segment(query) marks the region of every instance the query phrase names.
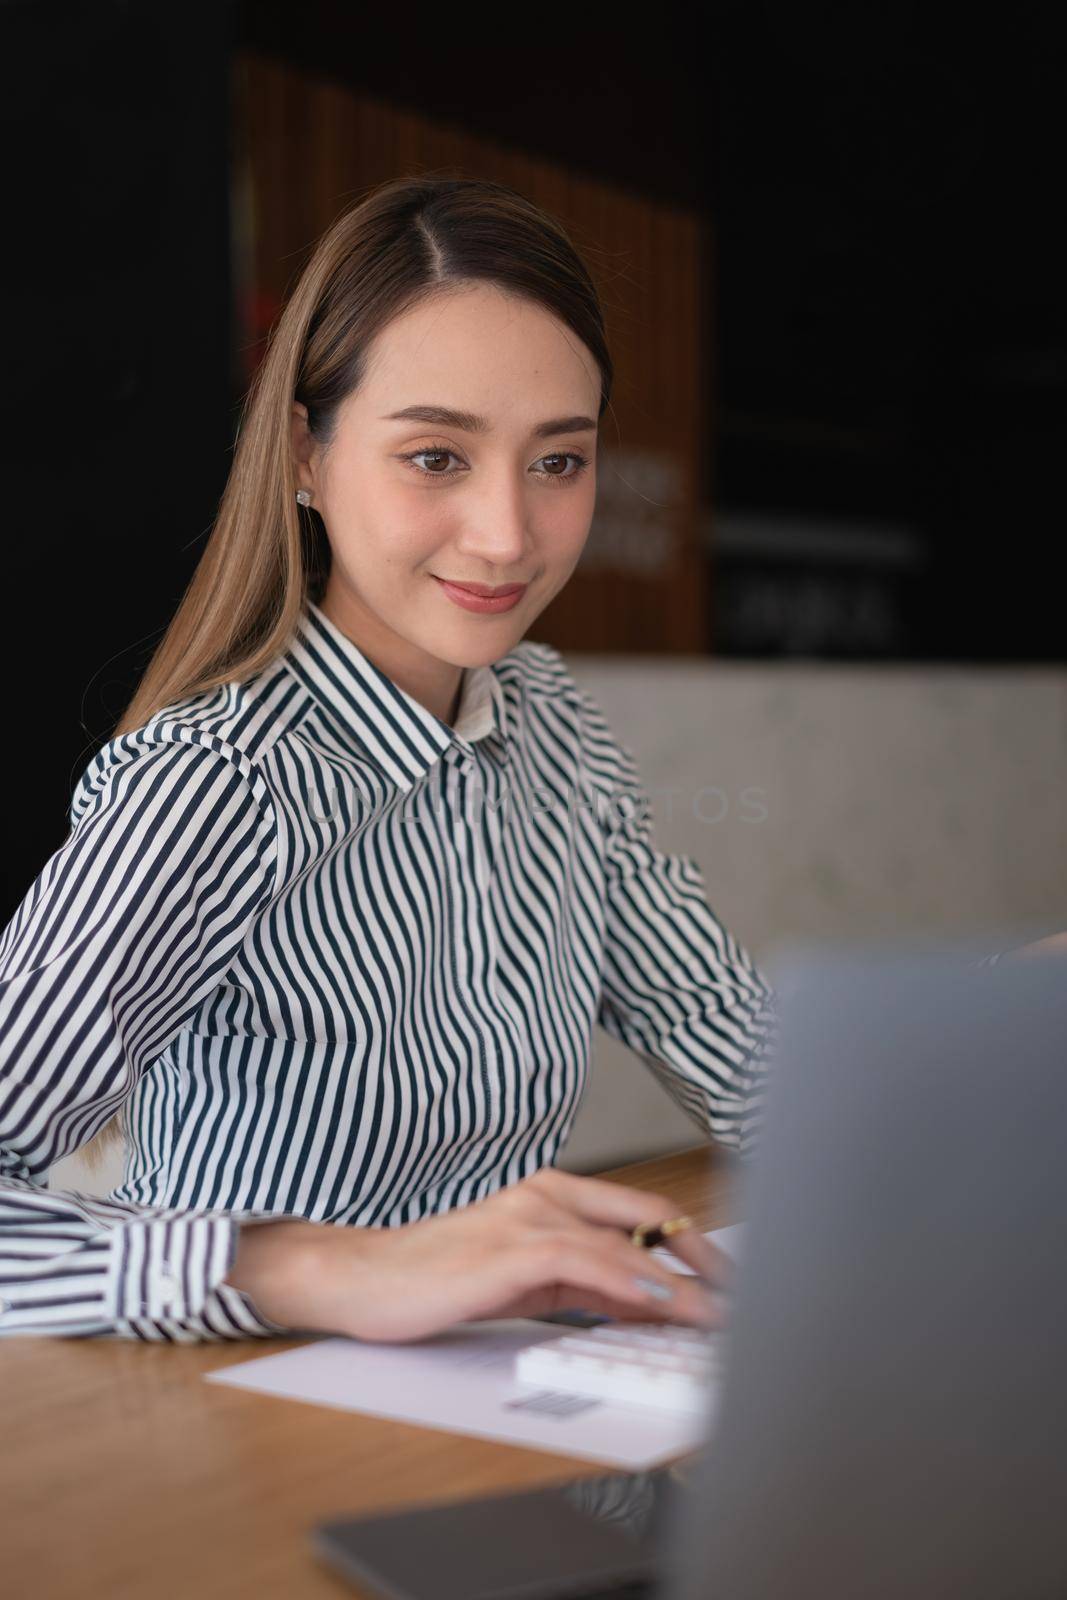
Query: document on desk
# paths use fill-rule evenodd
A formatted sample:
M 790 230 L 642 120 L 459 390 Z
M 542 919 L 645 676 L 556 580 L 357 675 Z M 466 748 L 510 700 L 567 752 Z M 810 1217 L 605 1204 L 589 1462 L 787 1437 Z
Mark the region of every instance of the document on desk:
M 588 1459 L 633 1470 L 650 1469 L 700 1448 L 705 1430 L 705 1417 L 677 1415 L 530 1387 L 514 1379 L 515 1357 L 520 1350 L 571 1331 L 565 1326 L 528 1319 L 499 1319 L 461 1323 L 419 1342 L 390 1343 L 331 1337 L 204 1374 L 208 1381 L 433 1428 Z M 705 1236 L 737 1257 L 741 1224 L 708 1232 Z M 665 1247 L 653 1251 L 672 1269 L 685 1273 L 691 1270 Z

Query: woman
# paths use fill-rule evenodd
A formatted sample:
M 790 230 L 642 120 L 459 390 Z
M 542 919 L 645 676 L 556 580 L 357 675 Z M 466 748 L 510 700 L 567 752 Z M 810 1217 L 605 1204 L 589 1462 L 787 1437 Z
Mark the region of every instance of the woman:
M 418 1338 L 460 1320 L 568 1310 L 719 1325 L 730 1262 L 692 1227 L 670 1240 L 693 1274 L 672 1272 L 632 1242 L 629 1230 L 673 1217 L 671 1200 L 554 1168 L 582 1094 L 595 1022 L 642 1055 L 706 1135 L 743 1150 L 775 1028 L 771 990 L 710 910 L 696 863 L 654 850 L 646 795 L 632 758 L 554 648 L 522 638 L 575 569 L 594 514 L 597 427 L 609 403 L 613 371 L 593 282 L 560 226 L 504 185 L 423 177 L 384 185 L 333 224 L 298 281 L 251 388 L 219 517 L 189 588 L 119 728 L 83 773 L 72 799 L 70 835 L 32 885 L 0 941 L 0 1332 L 185 1340 L 260 1337 L 295 1327 L 391 1341 Z M 122 1136 L 129 1141 L 123 1182 L 105 1200 L 41 1187 L 50 1166 L 74 1150 Z

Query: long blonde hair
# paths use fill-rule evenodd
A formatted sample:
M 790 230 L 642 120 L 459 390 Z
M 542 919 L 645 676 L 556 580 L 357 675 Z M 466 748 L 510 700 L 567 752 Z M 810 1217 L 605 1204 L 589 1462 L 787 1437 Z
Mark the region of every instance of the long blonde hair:
M 330 570 L 330 545 L 319 512 L 296 504 L 290 416 L 294 400 L 306 406 L 311 435 L 326 450 L 333 439 L 339 406 L 363 381 L 368 345 L 385 326 L 418 302 L 475 280 L 491 282 L 540 304 L 566 324 L 586 345 L 601 369 L 601 416 L 609 403 L 614 374 L 598 294 L 589 271 L 561 223 L 505 184 L 438 173 L 387 181 L 338 217 L 318 243 L 275 324 L 245 399 L 231 467 L 214 524 L 187 590 L 112 737 L 141 728 L 161 709 L 210 688 L 254 676 L 288 648 L 307 599 L 321 600 Z M 91 1166 L 128 1133 L 124 1106 L 81 1149 Z

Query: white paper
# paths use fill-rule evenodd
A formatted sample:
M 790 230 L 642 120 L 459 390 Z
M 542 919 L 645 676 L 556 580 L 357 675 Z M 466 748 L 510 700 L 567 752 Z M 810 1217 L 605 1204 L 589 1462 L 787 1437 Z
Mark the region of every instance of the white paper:
M 530 1319 L 501 1319 L 460 1323 L 429 1338 L 404 1343 L 376 1342 L 331 1337 L 204 1374 L 208 1381 L 457 1433 L 588 1459 L 636 1471 L 655 1467 L 701 1447 L 711 1415 L 680 1416 L 612 1401 L 589 1399 L 518 1383 L 513 1374 L 518 1351 L 575 1330 Z M 741 1224 L 709 1232 L 706 1236 L 736 1257 Z M 681 1273 L 692 1271 L 668 1250 L 654 1251 Z

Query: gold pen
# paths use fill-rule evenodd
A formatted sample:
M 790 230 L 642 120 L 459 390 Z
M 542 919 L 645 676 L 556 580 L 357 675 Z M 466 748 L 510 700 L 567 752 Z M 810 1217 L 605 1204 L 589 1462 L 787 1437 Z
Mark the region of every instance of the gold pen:
M 668 1237 L 687 1228 L 695 1226 L 693 1219 L 687 1216 L 679 1216 L 668 1220 L 661 1224 L 639 1224 L 631 1232 L 631 1243 L 640 1248 L 650 1249 L 659 1245 Z

